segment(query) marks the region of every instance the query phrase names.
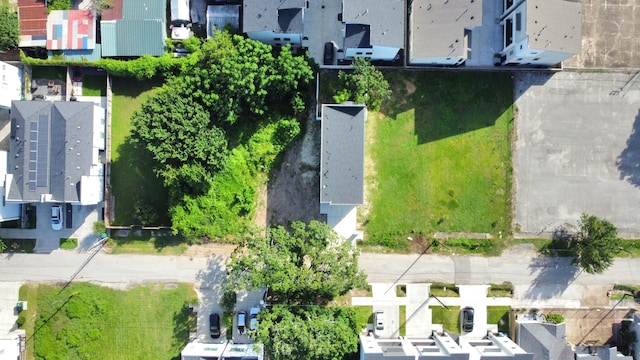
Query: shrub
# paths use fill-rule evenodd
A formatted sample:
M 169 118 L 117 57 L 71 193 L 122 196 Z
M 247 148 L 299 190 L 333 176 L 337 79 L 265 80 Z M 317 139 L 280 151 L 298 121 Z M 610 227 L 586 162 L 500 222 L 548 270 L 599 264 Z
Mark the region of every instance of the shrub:
M 104 221 L 100 220 L 99 220 L 93 223 L 93 232 L 97 234 L 101 234 L 106 232 L 106 227 Z
M 16 322 L 17 326 L 20 328 L 24 325 L 26 321 L 26 317 L 25 312 L 21 312 L 18 316 Z
M 549 323 L 555 324 L 559 324 L 564 322 L 564 317 L 560 314 L 554 313 L 550 313 L 545 316 L 546 322 Z
M 77 248 L 78 240 L 77 238 L 61 238 L 60 241 L 60 248 L 63 249 L 73 249 Z

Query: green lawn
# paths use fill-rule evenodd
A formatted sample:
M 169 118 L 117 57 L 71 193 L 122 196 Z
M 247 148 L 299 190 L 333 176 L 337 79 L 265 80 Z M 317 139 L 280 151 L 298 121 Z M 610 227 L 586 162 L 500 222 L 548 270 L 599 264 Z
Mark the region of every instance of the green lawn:
M 510 306 L 487 306 L 487 324 L 498 324 L 498 331 L 504 333 L 509 333 L 509 316 Z
M 512 82 L 508 74 L 482 73 L 469 73 L 391 71 L 385 73 L 394 92 L 393 100 L 378 114 L 370 114 L 366 127 L 367 134 L 366 155 L 370 163 L 366 165 L 365 181 L 370 208 L 366 217 L 360 219 L 364 225 L 369 243 L 398 248 L 407 247 L 407 236 L 416 236 L 436 231 L 453 232 L 509 233 L 511 220 L 510 196 L 512 171 L 511 167 L 512 101 Z
M 26 323 L 23 327 L 27 332 L 28 358 L 65 359 L 168 359 L 179 358 L 180 352 L 187 342 L 189 330 L 195 328 L 195 317 L 189 315 L 188 304 L 197 302 L 197 297 L 192 287 L 187 285 L 167 284 L 160 284 L 137 287 L 127 291 L 115 290 L 85 283 L 76 283 L 63 290 L 58 286 L 24 284 L 20 290 L 20 300 L 28 300 L 28 308 L 25 312 Z
M 133 114 L 160 83 L 151 81 L 138 81 L 128 78 L 113 78 L 113 116 L 111 134 L 111 182 L 113 193 L 115 197 L 115 217 L 112 221 L 114 225 L 129 225 L 136 224 L 135 210 L 137 205 L 147 205 L 152 207 L 158 216 L 158 224 L 170 224 L 167 209 L 168 195 L 161 181 L 154 173 L 152 169 L 153 159 L 147 150 L 131 143 L 128 138 L 131 132 L 130 118 Z
M 83 83 L 82 88 L 83 96 L 106 96 L 106 76 L 88 75 L 83 77 Z
M 448 310 L 441 306 L 432 306 L 428 307 L 432 310 L 432 324 L 442 324 L 444 330 L 449 331 L 455 333 L 460 333 L 460 326 L 459 322 L 460 316 L 460 307 L 456 306 L 450 306 Z
M 131 237 L 120 237 L 112 236 L 108 242 L 108 246 L 111 254 L 138 254 L 161 255 L 181 255 L 188 249 L 188 245 L 184 243 L 183 239 L 178 237 L 170 236 L 157 237 L 151 236 L 149 231 L 144 231 L 143 236 L 139 237 L 129 236 Z
M 70 250 L 75 249 L 77 248 L 78 240 L 77 238 L 60 238 L 60 248 Z
M 357 328 L 355 330 L 359 332 L 362 329 L 366 329 L 368 324 L 373 324 L 373 306 L 352 306 L 353 310 L 355 311 L 356 315 Z

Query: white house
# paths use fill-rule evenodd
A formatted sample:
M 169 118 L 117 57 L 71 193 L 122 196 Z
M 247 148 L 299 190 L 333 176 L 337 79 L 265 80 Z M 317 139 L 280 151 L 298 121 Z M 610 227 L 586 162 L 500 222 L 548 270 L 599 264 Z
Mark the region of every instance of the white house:
M 250 38 L 271 45 L 280 46 L 288 44 L 295 47 L 301 47 L 304 28 L 304 19 L 306 4 L 305 0 L 280 0 L 276 1 L 254 0 L 244 0 L 242 9 L 243 27 L 243 31 Z
M 13 101 L 11 111 L 11 117 L 9 169 L 5 177 L 5 201 L 13 203 L 53 202 L 83 205 L 93 205 L 102 201 L 104 196 L 104 167 L 102 159 L 105 148 L 105 110 L 92 102 L 70 101 L 51 102 L 47 101 Z
M 405 23 L 406 13 L 404 0 L 388 0 L 382 3 L 377 0 L 343 0 L 342 21 L 344 25 L 344 43 L 342 48 L 346 59 L 352 59 L 356 57 L 364 57 L 373 61 L 379 60 L 390 61 L 398 59 L 405 42 Z
M 414 0 L 409 2 L 410 24 L 408 55 L 408 63 L 414 65 L 443 65 L 450 66 L 463 64 L 470 56 L 472 52 L 471 45 L 471 33 L 482 25 L 483 0 L 448 1 Z
M 0 61 L 0 95 L 0 108 L 10 109 L 12 100 L 20 100 L 22 96 L 22 69 L 5 62 Z
M 503 50 L 500 52 L 502 65 L 508 65 L 552 66 L 559 63 L 568 58 L 581 52 L 581 15 L 582 5 L 580 1 L 564 0 L 504 0 L 504 11 L 500 19 L 504 32 Z

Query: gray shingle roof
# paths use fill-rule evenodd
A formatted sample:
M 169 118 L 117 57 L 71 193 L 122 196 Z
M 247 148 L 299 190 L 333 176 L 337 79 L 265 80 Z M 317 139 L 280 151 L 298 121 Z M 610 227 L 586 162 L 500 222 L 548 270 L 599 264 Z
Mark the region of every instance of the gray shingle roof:
M 570 346 L 566 344 L 566 324 L 553 324 L 534 322 L 521 322 L 519 330 L 519 346 L 526 351 L 534 354 L 534 360 L 564 360 L 573 358 L 573 353 Z
M 50 193 L 52 201 L 65 202 L 80 202 L 80 180 L 83 175 L 89 175 L 89 170 L 92 164 L 93 138 L 93 124 L 94 104 L 89 102 L 60 102 L 14 101 L 12 105 L 9 171 L 13 176 L 13 182 L 9 185 L 8 200 L 28 202 L 40 202 L 42 196 Z
M 364 172 L 364 137 L 366 114 L 366 107 L 362 105 L 322 105 L 322 115 L 320 181 L 320 202 L 345 205 L 362 205 L 364 198 L 363 182 Z
M 477 0 L 473 2 L 449 1 L 434 2 L 429 0 L 413 0 L 411 7 L 411 28 L 410 49 L 412 58 L 424 58 L 458 56 L 464 56 L 466 51 L 464 47 L 464 30 L 482 25 L 483 0 Z
M 303 15 L 303 11 L 305 4 L 305 0 L 243 0 L 243 32 L 264 31 L 271 31 L 283 33 L 302 33 Z
M 404 48 L 405 21 L 406 15 L 404 0 L 387 0 L 383 2 L 376 0 L 343 0 L 343 22 L 347 24 L 351 23 L 356 24 L 363 24 L 370 25 L 370 33 L 371 45 L 376 46 L 382 46 Z
M 574 54 L 579 54 L 581 51 L 581 37 L 582 5 L 581 1 L 565 0 L 527 0 L 526 26 L 526 30 L 529 37 L 529 47 L 532 48 Z

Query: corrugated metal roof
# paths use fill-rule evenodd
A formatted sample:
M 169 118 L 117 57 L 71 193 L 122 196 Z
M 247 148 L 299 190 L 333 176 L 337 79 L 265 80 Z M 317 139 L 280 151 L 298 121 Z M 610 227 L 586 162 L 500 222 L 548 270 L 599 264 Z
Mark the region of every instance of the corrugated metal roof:
M 116 23 L 116 21 L 101 21 L 100 25 L 101 31 L 101 39 L 102 56 L 107 57 L 118 56 L 117 49 Z
M 166 32 L 163 20 L 122 20 L 114 22 L 101 22 L 102 48 L 102 57 L 132 56 L 140 56 L 148 54 L 155 56 L 161 56 L 164 52 Z
M 42 35 L 46 36 L 46 29 L 47 15 L 45 3 L 43 1 L 33 0 L 18 0 L 18 14 L 20 25 L 20 35 Z
M 125 20 L 166 19 L 166 0 L 123 0 L 122 18 Z

